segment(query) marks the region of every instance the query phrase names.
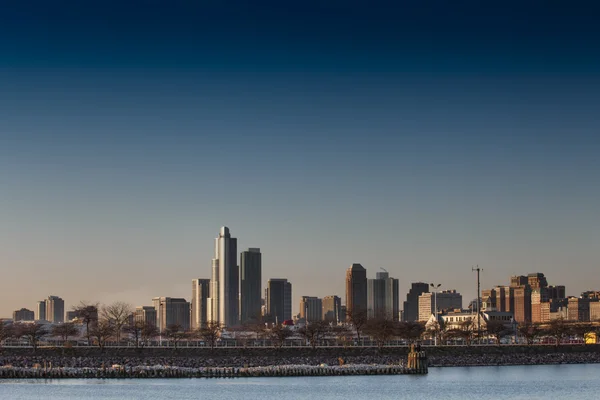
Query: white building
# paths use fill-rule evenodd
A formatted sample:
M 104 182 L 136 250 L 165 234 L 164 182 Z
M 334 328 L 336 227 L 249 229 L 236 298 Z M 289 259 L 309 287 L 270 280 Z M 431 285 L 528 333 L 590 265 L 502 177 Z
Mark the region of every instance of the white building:
M 239 271 L 237 263 L 237 239 L 231 237 L 228 227 L 221 227 L 219 235 L 215 240 L 215 256 L 212 261 L 212 274 L 208 312 L 208 321 L 216 321 L 226 326 L 234 326 L 239 324 Z

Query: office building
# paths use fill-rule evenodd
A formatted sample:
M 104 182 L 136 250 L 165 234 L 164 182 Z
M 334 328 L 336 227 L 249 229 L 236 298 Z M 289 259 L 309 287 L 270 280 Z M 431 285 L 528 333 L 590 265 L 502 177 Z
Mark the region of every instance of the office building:
M 192 284 L 191 318 L 191 329 L 198 329 L 204 327 L 208 319 L 207 312 L 210 287 L 210 279 L 193 279 Z
M 302 296 L 300 302 L 299 308 L 300 312 L 300 318 L 308 322 L 315 322 L 323 320 L 322 312 L 323 314 L 323 306 L 322 299 L 318 298 L 319 297 Z
M 590 317 L 590 321 L 595 322 L 596 322 L 600 321 L 600 301 L 595 300 L 597 301 L 590 301 L 589 307 Z
M 399 314 L 399 284 L 398 279 L 390 278 L 388 272 L 376 272 L 376 279 L 367 279 L 367 306 L 369 318 L 380 317 L 394 320 L 398 320 Z
M 367 301 L 367 282 L 366 269 L 360 264 L 356 263 L 346 270 L 346 294 L 347 320 L 350 321 L 353 315 L 355 316 L 364 313 L 366 314 L 368 306 Z
M 137 323 L 149 323 L 156 326 L 157 322 L 157 309 L 153 306 L 139 306 L 135 308 L 134 317 L 134 321 Z M 159 305 L 160 308 L 160 302 Z
M 64 304 L 64 300 L 57 296 L 49 296 L 46 302 L 46 320 L 53 323 L 63 323 L 65 314 Z
M 531 322 L 531 314 L 532 310 L 531 305 L 531 294 L 532 292 L 530 287 L 528 284 L 523 286 L 513 287 L 514 299 L 514 307 L 513 314 L 515 319 L 518 323 L 522 323 Z
M 411 288 L 407 294 L 406 299 L 403 305 L 403 315 L 404 321 L 408 321 L 410 322 L 419 320 L 419 296 L 424 293 L 429 293 L 429 284 L 421 282 L 411 283 Z
M 565 299 L 566 297 L 566 291 L 565 286 L 561 285 L 557 286 L 548 286 L 548 298 L 549 300 L 554 299 Z
M 323 320 L 327 322 L 336 324 L 344 321 L 346 318 L 342 319 L 340 314 L 341 312 L 341 298 L 337 296 L 333 295 L 334 296 L 325 296 L 322 301 L 322 312 Z
M 36 312 L 35 319 L 39 321 L 46 321 L 46 302 L 47 301 L 43 300 L 37 302 Z
M 520 275 L 521 276 L 511 276 L 510 281 L 510 286 L 513 287 L 517 287 L 521 286 L 528 285 L 528 278 L 529 277 Z
M 568 320 L 573 321 L 581 322 L 585 322 L 590 320 L 590 299 L 582 297 L 569 297 L 567 309 L 568 309 Z
M 221 227 L 219 235 L 215 240 L 215 256 L 212 261 L 212 274 L 209 305 L 209 311 L 208 320 L 215 321 L 229 327 L 238 325 L 239 321 L 239 271 L 237 263 L 237 239 L 231 237 L 228 227 Z
M 261 253 L 259 248 L 250 248 L 240 254 L 240 300 L 239 304 L 240 316 L 240 320 L 241 324 L 260 319 L 261 307 L 261 294 L 262 278 Z
M 427 292 L 420 295 L 418 299 L 419 308 L 418 321 L 427 321 L 435 312 L 436 304 L 437 306 L 437 312 L 442 313 L 446 311 L 461 310 L 462 308 L 462 295 L 455 290 L 447 290 L 436 293 Z
M 418 321 L 425 322 L 429 320 L 431 316 L 434 312 L 434 294 L 429 292 L 421 294 L 418 298 Z
M 25 308 L 21 308 L 20 310 L 17 310 L 13 312 L 13 321 L 17 322 L 20 321 L 34 321 L 35 317 L 35 316 L 34 312 L 30 310 Z
M 288 279 L 270 279 L 267 284 L 267 297 L 266 301 L 267 305 L 267 313 L 271 320 L 276 323 L 279 324 L 292 319 L 292 284 L 286 280 Z
M 78 318 L 78 312 L 76 311 L 67 311 L 66 314 L 65 320 L 68 321 L 72 321 Z
M 164 332 L 169 327 L 175 325 L 179 325 L 182 331 L 190 331 L 190 325 L 191 307 L 189 302 L 182 298 L 157 297 L 153 299 L 153 305 L 156 311 L 156 326 L 160 332 Z

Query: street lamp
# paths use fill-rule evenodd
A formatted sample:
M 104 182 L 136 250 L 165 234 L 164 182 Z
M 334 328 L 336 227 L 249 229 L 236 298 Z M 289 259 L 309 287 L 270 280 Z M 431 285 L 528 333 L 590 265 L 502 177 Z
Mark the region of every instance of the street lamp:
M 435 316 L 436 326 L 439 330 L 440 329 L 438 316 L 437 303 L 437 292 L 442 284 L 438 284 L 430 283 L 430 285 L 434 292 L 434 304 Z M 437 332 L 435 336 L 434 334 L 434 346 L 437 346 Z

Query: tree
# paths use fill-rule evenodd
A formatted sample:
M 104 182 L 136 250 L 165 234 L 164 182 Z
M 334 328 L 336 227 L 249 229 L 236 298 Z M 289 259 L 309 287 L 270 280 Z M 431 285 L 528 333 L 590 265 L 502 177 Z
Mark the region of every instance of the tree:
M 98 321 L 91 327 L 90 334 L 96 341 L 98 346 L 103 353 L 105 346 L 106 342 L 114 335 L 115 329 L 113 325 L 107 320 L 102 319 Z
M 155 326 L 155 325 L 148 321 L 134 321 L 134 323 L 123 327 L 123 332 L 133 337 L 135 342 L 135 347 L 138 348 L 146 343 L 146 340 L 150 338 L 148 338 L 148 333 L 155 332 L 152 337 L 158 336 L 158 331 Z
M 30 344 L 33 348 L 34 353 L 36 351 L 40 341 L 49 334 L 48 328 L 44 325 L 37 323 L 24 323 L 18 325 L 16 335 L 25 338 Z
M 5 340 L 10 338 L 14 336 L 14 328 L 12 324 L 6 324 L 2 321 L 0 319 L 0 350 L 2 347 L 2 345 Z
M 64 323 L 62 324 L 53 326 L 51 330 L 53 336 L 57 336 L 62 338 L 64 342 L 68 341 L 69 337 L 78 336 L 79 334 L 79 329 L 72 323 Z
M 471 345 L 474 334 L 474 325 L 472 320 L 468 319 L 460 323 L 459 327 L 448 330 L 446 334 L 450 338 L 460 339 L 464 341 L 469 346 Z
M 155 338 L 161 334 L 155 324 L 152 323 L 147 321 L 143 325 L 141 332 L 141 336 L 142 342 L 143 345 L 147 345 L 151 339 Z
M 271 328 L 269 335 L 270 339 L 274 341 L 279 348 L 283 347 L 285 340 L 292 336 L 293 332 L 286 326 L 280 325 L 276 325 Z
M 221 334 L 223 327 L 223 325 L 217 321 L 209 321 L 203 326 L 197 330 L 197 336 L 201 338 L 205 343 L 208 343 L 213 350 Z
M 91 303 L 81 302 L 79 305 L 74 307 L 73 310 L 76 314 L 77 318 L 86 326 L 86 335 L 89 347 L 91 345 L 91 337 L 90 326 L 94 324 L 98 321 L 98 303 Z
M 425 331 L 425 327 L 424 323 L 413 321 L 408 322 L 404 321 L 400 322 L 396 325 L 396 336 L 406 340 L 410 343 L 413 343 L 420 339 Z
M 567 323 L 561 318 L 550 321 L 550 322 L 546 327 L 545 332 L 547 335 L 555 339 L 555 346 L 558 347 L 561 341 L 568 336 L 569 332 L 569 327 Z
M 115 333 L 115 338 L 118 343 L 121 339 L 121 333 L 124 326 L 128 324 L 131 315 L 133 311 L 133 307 L 129 304 L 124 302 L 115 302 L 102 308 L 102 317 L 107 320 L 111 322 L 114 327 Z
M 351 331 L 347 326 L 343 325 L 340 325 L 332 327 L 332 332 L 336 337 L 338 343 L 343 345 L 345 348 L 350 344 L 352 343 L 353 336 Z
M 367 321 L 364 329 L 364 333 L 369 336 L 376 341 L 378 348 L 381 350 L 385 344 L 387 342 L 391 339 L 398 334 L 399 330 L 396 322 L 390 319 L 382 317 L 377 317 Z
M 260 315 L 258 315 L 249 321 L 247 321 L 244 325 L 245 330 L 253 332 L 256 340 L 261 339 L 264 335 L 266 330 L 264 318 Z
M 368 320 L 367 312 L 359 309 L 360 310 L 347 310 L 347 318 L 349 322 L 353 325 L 356 331 L 359 344 L 361 339 L 361 334 Z
M 316 348 L 316 346 L 320 338 L 327 332 L 329 328 L 329 324 L 324 321 L 316 321 L 314 322 L 308 323 L 298 330 L 298 333 L 310 343 L 312 348 Z
M 543 332 L 539 325 L 531 323 L 525 322 L 526 323 L 519 324 L 517 328 L 518 334 L 525 338 L 527 345 L 532 345 L 536 339 L 540 337 Z
M 177 349 L 178 343 L 182 340 L 187 337 L 187 333 L 183 329 L 182 324 L 170 324 L 164 331 L 164 335 L 174 344 L 174 348 Z
M 487 322 L 486 331 L 487 335 L 493 337 L 496 341 L 497 345 L 500 345 L 501 339 L 506 336 L 510 335 L 511 331 L 500 321 L 495 320 L 491 320 Z
M 569 333 L 575 336 L 579 337 L 585 341 L 586 337 L 586 335 L 592 331 L 592 324 L 583 322 L 584 323 L 576 323 L 570 324 L 569 329 Z

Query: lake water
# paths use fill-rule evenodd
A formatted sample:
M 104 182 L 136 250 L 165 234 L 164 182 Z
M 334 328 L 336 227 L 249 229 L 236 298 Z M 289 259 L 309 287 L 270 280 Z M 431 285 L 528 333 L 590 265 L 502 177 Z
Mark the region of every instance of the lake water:
M 212 399 L 234 400 L 259 399 L 263 400 L 326 399 L 442 399 L 446 400 L 493 399 L 591 399 L 600 398 L 600 364 L 582 365 L 474 367 L 431 368 L 428 376 L 404 375 L 396 376 L 322 377 L 199 379 L 171 380 L 167 379 L 127 380 L 62 380 L 48 381 L 14 380 L 0 381 L 0 399 L 21 400 L 59 400 L 82 399 L 86 400 L 113 399 L 117 400 Z

